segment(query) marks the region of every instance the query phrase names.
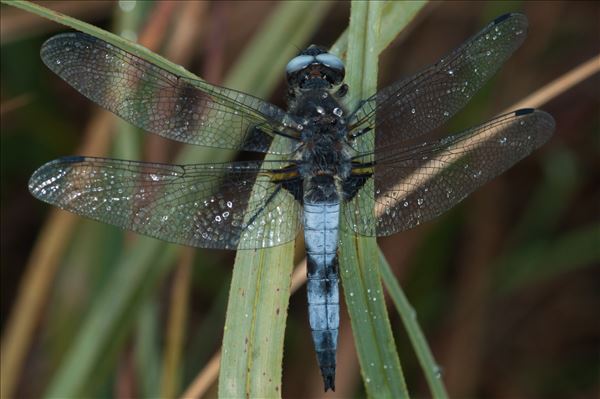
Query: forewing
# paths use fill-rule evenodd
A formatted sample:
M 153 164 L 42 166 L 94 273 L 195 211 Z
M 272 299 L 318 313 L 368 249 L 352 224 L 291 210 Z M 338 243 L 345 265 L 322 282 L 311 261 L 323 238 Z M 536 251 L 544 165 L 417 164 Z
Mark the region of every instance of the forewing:
M 498 117 L 482 125 L 432 143 L 385 153 L 375 154 L 373 175 L 345 208 L 345 215 L 350 226 L 359 234 L 370 236 L 384 236 L 409 229 L 434 218 L 451 208 L 483 184 L 506 170 L 546 142 L 554 131 L 554 119 L 548 114 L 540 110 L 525 109 Z M 365 155 L 357 160 L 368 162 L 374 160 Z
M 376 150 L 397 145 L 410 145 L 415 139 L 428 133 L 446 122 L 467 103 L 479 89 L 500 67 L 525 39 L 527 27 L 527 18 L 521 14 L 507 14 L 498 18 L 452 53 L 414 76 L 397 82 L 379 92 L 364 102 L 350 120 L 350 126 L 357 132 L 365 128 L 375 128 L 374 133 L 365 134 L 356 139 L 355 148 L 359 150 L 374 142 Z
M 102 40 L 84 33 L 74 32 L 56 35 L 45 42 L 41 49 L 41 57 L 49 68 L 86 97 L 138 127 L 170 139 L 186 143 L 212 147 L 274 153 L 290 153 L 296 140 L 280 140 L 281 146 L 269 149 L 273 137 L 281 133 L 295 138 L 297 125 L 288 114 L 277 107 L 250 95 L 174 74 Z
M 29 188 L 32 194 L 39 199 L 80 215 L 170 242 L 204 248 L 249 249 L 275 246 L 294 239 L 300 227 L 301 207 L 280 184 L 272 182 L 271 167 L 277 169 L 283 165 L 279 162 L 240 162 L 219 164 L 175 165 L 135 162 L 111 159 L 83 157 L 68 157 L 52 161 L 39 168 L 30 179 Z

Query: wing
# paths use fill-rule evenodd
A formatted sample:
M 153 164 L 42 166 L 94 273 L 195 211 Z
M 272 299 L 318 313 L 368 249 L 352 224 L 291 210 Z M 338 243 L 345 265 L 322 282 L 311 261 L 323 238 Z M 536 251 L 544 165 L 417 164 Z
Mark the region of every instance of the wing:
M 290 153 L 295 146 L 298 126 L 290 116 L 276 106 L 244 93 L 215 86 L 200 80 L 195 80 L 174 74 L 102 40 L 80 32 L 58 34 L 45 42 L 41 49 L 41 56 L 45 64 L 54 72 L 86 97 L 138 127 L 170 139 L 186 143 L 212 147 L 274 153 Z M 268 149 L 274 135 L 283 135 L 290 138 L 276 148 Z
M 344 213 L 349 225 L 359 234 L 370 236 L 384 236 L 408 229 L 430 220 L 451 208 L 483 184 L 506 170 L 546 142 L 551 136 L 555 125 L 552 116 L 542 111 L 530 109 L 523 109 L 496 118 L 482 125 L 432 143 L 380 154 L 359 156 L 355 174 L 365 177 L 368 172 L 371 176 L 345 207 Z
M 135 162 L 111 159 L 84 157 L 68 157 L 52 161 L 39 168 L 32 176 L 29 183 L 30 192 L 39 199 L 80 215 L 170 242 L 203 248 L 248 249 L 275 246 L 294 239 L 300 227 L 301 208 L 288 189 L 283 188 L 284 183 L 274 181 L 276 175 L 272 172 L 282 166 L 282 162 L 240 162 L 219 164 L 175 165 Z
M 504 62 L 521 44 L 525 39 L 527 27 L 527 18 L 521 14 L 506 14 L 498 18 L 452 53 L 414 76 L 395 83 L 379 92 L 364 102 L 350 120 L 349 126 L 357 133 L 366 129 L 375 129 L 375 133 L 364 134 L 357 138 L 354 147 L 359 151 L 375 144 L 375 149 L 383 149 L 387 147 L 413 144 L 415 139 L 428 133 L 446 122 L 467 103 L 479 89 L 500 67 Z

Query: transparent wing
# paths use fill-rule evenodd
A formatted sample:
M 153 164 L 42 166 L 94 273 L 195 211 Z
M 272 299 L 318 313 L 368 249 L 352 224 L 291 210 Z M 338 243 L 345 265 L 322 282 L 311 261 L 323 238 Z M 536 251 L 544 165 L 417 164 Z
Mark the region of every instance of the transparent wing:
M 364 102 L 350 120 L 350 126 L 358 132 L 366 128 L 374 128 L 374 141 L 376 150 L 397 145 L 410 145 L 419 137 L 428 133 L 446 122 L 467 103 L 479 89 L 500 67 L 504 62 L 521 44 L 525 39 L 527 27 L 527 18 L 521 14 L 506 14 L 498 18 L 452 53 L 414 76 L 397 82 L 379 92 Z M 359 150 L 365 148 L 366 143 L 373 143 L 373 132 L 358 137 L 354 146 Z
M 359 234 L 370 236 L 384 236 L 408 229 L 430 220 L 448 210 L 485 183 L 506 170 L 546 142 L 554 131 L 554 121 L 552 116 L 540 110 L 524 109 L 498 117 L 482 125 L 438 141 L 414 147 L 359 157 L 358 161 L 371 168 L 373 175 L 345 207 L 345 217 L 351 227 Z
M 111 159 L 84 157 L 68 157 L 52 161 L 39 168 L 30 179 L 29 188 L 32 194 L 39 199 L 80 215 L 170 242 L 204 248 L 249 249 L 275 246 L 294 239 L 300 226 L 301 208 L 290 193 L 279 184 L 273 182 L 273 172 L 267 168 L 279 169 L 283 164 L 279 162 L 240 162 L 219 164 L 175 165 L 135 162 Z
M 288 114 L 272 104 L 243 93 L 211 85 L 201 80 L 195 80 L 176 75 L 102 40 L 80 32 L 58 34 L 45 42 L 41 49 L 41 56 L 45 64 L 54 72 L 86 97 L 138 127 L 170 139 L 188 143 L 212 147 L 274 153 L 289 153 L 294 148 L 297 125 Z M 272 138 L 281 133 L 293 140 L 281 140 L 281 145 L 276 148 L 269 149 Z

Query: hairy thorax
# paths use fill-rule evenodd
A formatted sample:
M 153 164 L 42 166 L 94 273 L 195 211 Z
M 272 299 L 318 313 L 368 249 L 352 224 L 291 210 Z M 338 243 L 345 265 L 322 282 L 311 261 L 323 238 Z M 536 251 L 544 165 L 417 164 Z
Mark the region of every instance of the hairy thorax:
M 316 176 L 329 176 L 344 180 L 350 174 L 350 148 L 347 143 L 346 138 L 347 131 L 344 108 L 332 93 L 326 90 L 316 89 L 305 91 L 300 95 L 290 102 L 290 111 L 300 118 L 304 126 L 301 139 L 303 144 L 298 150 L 296 156 L 300 166 L 299 171 L 303 178 L 307 179 Z

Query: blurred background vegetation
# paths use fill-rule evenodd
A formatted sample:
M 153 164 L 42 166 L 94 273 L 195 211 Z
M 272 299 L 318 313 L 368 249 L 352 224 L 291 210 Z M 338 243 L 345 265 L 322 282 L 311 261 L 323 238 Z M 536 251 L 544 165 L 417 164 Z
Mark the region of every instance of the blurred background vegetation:
M 27 181 L 33 170 L 53 158 L 72 154 L 170 161 L 180 146 L 140 132 L 104 112 L 48 71 L 38 56 L 42 42 L 65 27 L 2 4 L 1 12 L 1 283 L 3 383 L 9 378 L 17 397 L 38 397 L 70 384 L 78 384 L 73 391 L 88 396 L 177 396 L 184 392 L 220 346 L 234 252 L 191 250 L 163 243 L 152 253 L 131 250 L 142 237 L 63 213 L 34 199 L 27 191 Z M 600 310 L 600 190 L 600 77 L 596 75 L 549 99 L 541 108 L 553 114 L 558 128 L 549 143 L 440 218 L 419 228 L 380 240 L 381 247 L 413 305 L 439 365 L 450 397 L 520 398 L 599 397 Z M 598 3 L 554 0 L 550 2 L 453 2 L 428 4 L 380 59 L 380 87 L 413 73 L 439 59 L 500 14 L 511 11 L 525 12 L 530 22 L 528 39 L 484 89 L 447 127 L 458 131 L 488 119 L 600 53 Z M 244 49 L 282 4 L 274 2 L 82 2 L 54 1 L 43 5 L 136 40 L 211 82 L 242 88 L 285 107 L 283 69 L 265 76 L 244 75 Z M 308 329 L 304 288 L 290 298 L 285 342 L 282 393 L 283 397 L 316 397 L 324 395 Z M 307 14 L 315 25 L 302 41 L 289 43 L 290 54 L 310 42 L 330 46 L 348 25 L 349 3 L 322 3 Z M 364 393 L 347 316 L 341 322 L 337 391 L 326 397 L 363 397 Z M 410 393 L 417 398 L 430 395 L 399 318 L 392 312 L 392 323 Z M 6 333 L 20 318 L 27 320 L 11 341 Z M 19 360 L 6 370 L 7 342 Z M 214 398 L 217 386 L 209 380 L 205 396 Z M 125 305 L 116 315 L 112 313 L 111 300 Z M 274 55 L 266 51 L 255 54 L 265 63 Z M 301 245 L 296 259 L 303 258 Z

